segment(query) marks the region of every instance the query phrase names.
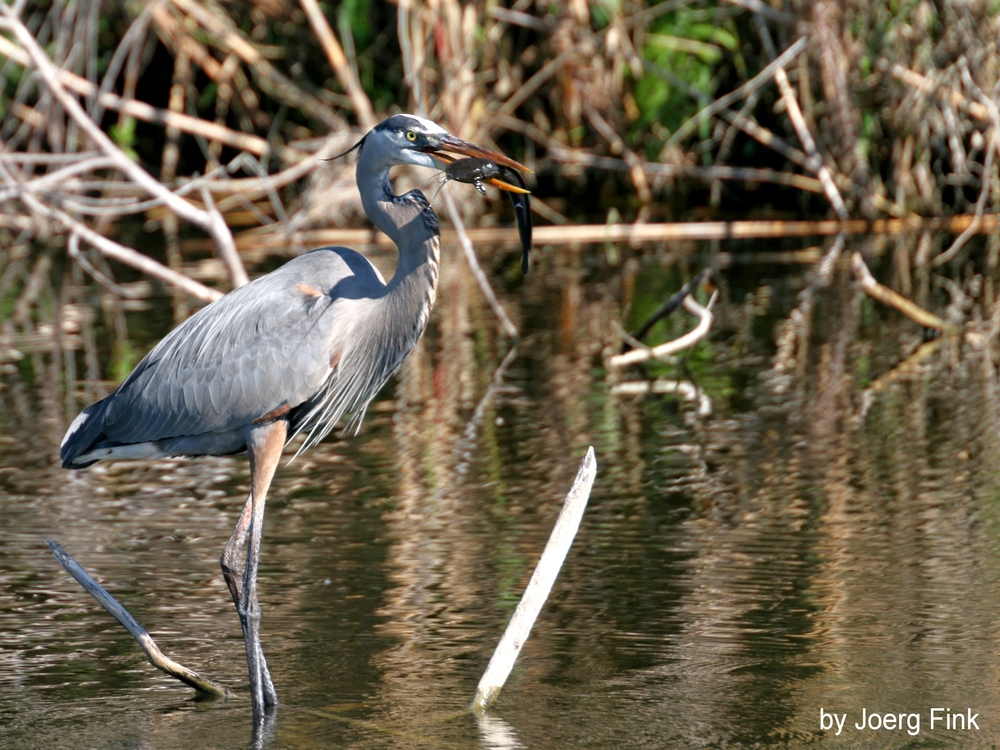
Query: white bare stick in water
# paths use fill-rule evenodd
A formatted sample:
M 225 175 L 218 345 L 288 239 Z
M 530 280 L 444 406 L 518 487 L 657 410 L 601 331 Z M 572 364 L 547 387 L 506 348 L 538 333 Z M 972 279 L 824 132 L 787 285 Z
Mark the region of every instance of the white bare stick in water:
M 608 361 L 610 367 L 619 367 L 646 361 L 650 359 L 667 357 L 694 345 L 708 334 L 714 319 L 711 311 L 718 296 L 718 291 L 714 291 L 707 306 L 703 307 L 690 295 L 686 296 L 682 303 L 686 310 L 699 318 L 699 323 L 694 329 L 678 338 L 655 347 L 636 349 L 611 357 Z
M 147 632 L 123 606 L 102 587 L 57 543 L 52 540 L 45 540 L 55 558 L 73 578 L 105 608 L 131 634 L 152 664 L 159 669 L 201 692 L 226 698 L 230 693 L 224 688 L 165 656 Z
M 470 708 L 477 713 L 482 713 L 494 703 L 504 685 L 560 570 L 577 531 L 595 479 L 597 466 L 594 450 L 590 446 L 583 460 L 534 573 L 480 682 Z

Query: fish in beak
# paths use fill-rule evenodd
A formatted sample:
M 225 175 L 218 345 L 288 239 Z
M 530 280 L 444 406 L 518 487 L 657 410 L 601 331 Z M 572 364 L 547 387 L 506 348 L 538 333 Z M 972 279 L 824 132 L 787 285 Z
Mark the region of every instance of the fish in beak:
M 438 143 L 425 150 L 445 165 L 444 171 L 447 179 L 475 185 L 480 192 L 485 194 L 484 181 L 510 194 L 518 226 L 522 247 L 521 271 L 526 275 L 530 268 L 529 258 L 532 245 L 532 226 L 529 193 L 521 173 L 533 171 L 508 157 L 450 135 L 437 137 Z M 455 158 L 454 153 L 468 158 Z

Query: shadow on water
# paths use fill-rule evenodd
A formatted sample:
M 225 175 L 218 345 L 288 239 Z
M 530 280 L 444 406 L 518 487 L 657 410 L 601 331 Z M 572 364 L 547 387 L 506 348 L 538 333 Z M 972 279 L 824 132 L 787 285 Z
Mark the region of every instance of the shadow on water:
M 862 297 L 841 278 L 819 297 L 812 335 L 791 352 L 785 322 L 805 281 L 801 272 L 758 266 L 723 271 L 715 331 L 686 362 L 713 402 L 714 414 L 702 420 L 671 398 L 614 397 L 601 357 L 617 350 L 610 325 L 627 306 L 637 321 L 686 279 L 651 256 L 613 266 L 570 251 L 549 254 L 527 283 L 501 295 L 526 335 L 502 383 L 470 423 L 507 348 L 457 255 L 446 259 L 433 325 L 389 392 L 374 404 L 357 438 L 330 441 L 279 470 L 268 506 L 260 579 L 264 642 L 283 706 L 259 744 L 269 747 L 854 747 L 991 746 L 1000 741 L 997 713 L 1000 660 L 996 369 L 988 321 L 959 339 L 943 340 L 911 367 L 892 369 L 923 342 L 917 327 Z M 5 748 L 237 748 L 253 746 L 241 632 L 217 562 L 248 488 L 246 459 L 120 463 L 72 473 L 56 468 L 57 447 L 68 417 L 103 385 L 67 378 L 65 358 L 39 350 L 0 377 L 0 744 Z M 576 544 L 492 717 L 478 720 L 464 709 L 514 607 L 588 444 L 598 451 L 598 478 Z M 42 540 L 55 537 L 136 615 L 167 653 L 238 692 L 230 701 L 204 701 L 149 666 L 131 640 L 52 560 Z M 866 713 L 920 714 L 920 729 L 855 729 Z M 930 728 L 934 706 L 977 718 L 978 729 Z M 674 315 L 653 334 L 665 338 L 686 330 L 690 320 Z M 840 734 L 821 725 L 821 712 L 846 718 Z M 650 365 L 648 371 L 676 377 L 679 366 Z

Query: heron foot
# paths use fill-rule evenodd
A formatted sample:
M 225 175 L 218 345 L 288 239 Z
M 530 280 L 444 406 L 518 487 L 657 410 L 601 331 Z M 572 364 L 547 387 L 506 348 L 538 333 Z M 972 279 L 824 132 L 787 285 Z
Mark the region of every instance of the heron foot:
M 267 710 L 276 707 L 279 703 L 275 688 L 267 664 L 260 638 L 261 611 L 257 603 L 242 602 L 237 608 L 244 634 L 252 703 L 256 715 L 260 709 Z

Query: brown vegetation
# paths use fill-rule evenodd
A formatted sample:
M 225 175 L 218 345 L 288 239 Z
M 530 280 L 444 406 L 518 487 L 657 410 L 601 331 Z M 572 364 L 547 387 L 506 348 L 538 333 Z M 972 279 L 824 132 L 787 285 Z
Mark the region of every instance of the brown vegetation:
M 892 12 L 882 4 L 778 2 L 516 3 L 510 8 L 482 3 L 360 3 L 325 11 L 314 0 L 222 3 L 185 0 L 109 7 L 92 0 L 73 5 L 9 5 L 0 17 L 0 105 L 4 113 L 0 159 L 0 313 L 8 336 L 33 332 L 40 303 L 80 310 L 73 292 L 61 291 L 51 269 L 63 246 L 77 267 L 68 277 L 82 282 L 84 273 L 122 300 L 143 292 L 115 283 L 112 261 L 128 264 L 178 289 L 175 315 L 187 315 L 186 295 L 206 302 L 248 278 L 243 265 L 328 242 L 378 243 L 366 230 L 349 229 L 360 215 L 351 163 L 323 161 L 346 149 L 379 118 L 398 108 L 422 112 L 464 137 L 497 144 L 537 170 L 534 205 L 542 223 L 575 224 L 571 231 L 538 229 L 538 241 L 663 243 L 673 238 L 797 234 L 796 228 L 773 219 L 832 216 L 834 231 L 885 228 L 895 231 L 932 231 L 922 218 L 952 218 L 964 231 L 946 248 L 928 247 L 906 267 L 929 270 L 968 256 L 967 240 L 995 226 L 1000 21 L 990 3 L 908 2 Z M 771 218 L 757 225 L 705 224 L 678 227 L 664 220 L 734 217 L 737 211 Z M 515 230 L 486 227 L 478 240 L 516 245 Z M 80 327 L 65 316 L 56 329 L 72 336 Z M 134 231 L 139 217 L 156 250 Z M 818 277 L 828 279 L 837 255 L 832 254 Z M 995 251 L 981 270 L 997 275 Z M 797 231 L 826 235 L 816 224 Z

